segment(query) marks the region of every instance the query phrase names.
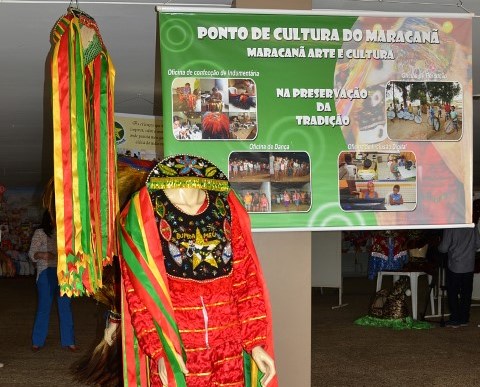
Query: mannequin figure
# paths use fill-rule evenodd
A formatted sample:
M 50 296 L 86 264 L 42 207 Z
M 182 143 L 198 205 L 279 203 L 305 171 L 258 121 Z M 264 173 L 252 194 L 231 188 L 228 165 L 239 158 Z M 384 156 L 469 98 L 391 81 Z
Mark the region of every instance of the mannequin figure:
M 277 386 L 273 356 L 273 343 L 271 331 L 271 316 L 266 288 L 251 237 L 248 215 L 230 188 L 225 175 L 207 160 L 187 155 L 177 155 L 160 162 L 149 175 L 146 187 L 135 194 L 121 216 L 122 273 L 124 304 L 122 316 L 124 320 L 125 374 L 129 385 L 145 385 L 145 377 L 152 386 L 178 386 L 201 387 L 220 385 L 243 386 Z M 142 365 L 137 365 L 133 371 L 130 359 L 142 359 L 144 355 L 147 366 L 146 374 L 141 376 Z M 130 354 L 136 343 L 138 352 Z

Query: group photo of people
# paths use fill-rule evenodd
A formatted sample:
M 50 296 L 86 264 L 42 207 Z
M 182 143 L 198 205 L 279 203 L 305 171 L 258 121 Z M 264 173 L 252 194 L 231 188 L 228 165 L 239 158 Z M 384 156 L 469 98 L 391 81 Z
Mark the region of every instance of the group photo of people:
M 304 212 L 309 210 L 311 206 L 311 193 L 310 184 L 292 184 L 272 183 L 271 187 L 272 191 L 272 212 L 289 212 L 291 211 Z
M 268 196 L 268 192 L 260 189 L 253 189 L 251 190 L 246 190 L 242 192 L 241 199 L 248 213 L 249 212 L 271 212 L 271 204 Z
M 273 172 L 271 168 L 272 181 L 283 181 L 302 180 L 307 177 L 308 179 L 310 175 L 310 164 L 309 159 L 299 158 L 294 155 L 288 154 L 276 154 L 271 162 L 271 167 L 273 167 Z
M 242 180 L 246 180 L 250 181 L 255 180 L 262 181 L 266 181 L 270 180 L 269 152 L 233 152 L 229 158 L 229 177 L 230 181 Z
M 338 171 L 339 181 L 339 200 L 341 208 L 346 211 L 411 211 L 416 208 L 417 198 L 417 174 L 416 157 L 413 152 L 385 153 L 369 153 L 341 152 L 339 156 L 339 167 Z
M 309 211 L 311 204 L 310 167 L 310 158 L 306 152 L 232 152 L 229 157 L 229 178 L 234 188 L 240 195 L 248 212 L 279 212 L 296 211 L 300 212 Z
M 173 121 L 172 126 L 174 135 L 177 140 L 251 140 L 257 137 L 256 88 L 254 81 L 250 79 L 200 78 L 176 78 L 172 83 L 172 101 Z
M 202 139 L 202 121 L 200 113 L 193 113 L 188 116 L 183 112 L 178 112 L 173 118 L 173 131 L 174 137 L 178 140 L 198 140 Z
M 386 104 L 387 132 L 390 139 L 396 141 L 458 141 L 462 136 L 462 125 L 463 97 L 461 85 L 457 82 L 419 82 L 389 81 L 386 86 Z

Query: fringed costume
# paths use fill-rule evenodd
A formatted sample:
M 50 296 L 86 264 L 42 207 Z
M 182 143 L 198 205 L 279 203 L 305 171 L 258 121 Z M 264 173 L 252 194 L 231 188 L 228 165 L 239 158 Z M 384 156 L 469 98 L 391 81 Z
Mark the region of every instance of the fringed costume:
M 102 267 L 111 262 L 116 249 L 115 219 L 118 214 L 118 200 L 116 186 L 116 160 L 113 103 L 115 71 L 96 24 L 92 18 L 78 10 L 69 8 L 68 13 L 59 19 L 52 30 L 52 61 L 51 66 L 54 139 L 54 170 L 58 256 L 58 277 L 62 294 L 73 295 L 92 294 L 100 288 Z
M 210 387 L 215 386 L 259 386 L 261 374 L 251 356 L 251 349 L 261 345 L 273 359 L 271 319 L 268 296 L 251 235 L 248 215 L 232 191 L 224 174 L 214 165 L 203 159 L 182 155 L 168 158 L 158 164 L 152 172 L 145 187 L 135 194 L 120 216 L 123 289 L 122 325 L 124 353 L 124 379 L 129 386 L 162 386 L 158 372 L 158 359 L 165 358 L 170 386 Z M 192 188 L 206 190 L 206 202 L 195 215 L 189 215 L 175 206 L 164 192 L 165 188 Z M 183 356 L 189 373 L 184 375 L 179 368 L 177 354 Z M 278 386 L 275 378 L 268 386 Z

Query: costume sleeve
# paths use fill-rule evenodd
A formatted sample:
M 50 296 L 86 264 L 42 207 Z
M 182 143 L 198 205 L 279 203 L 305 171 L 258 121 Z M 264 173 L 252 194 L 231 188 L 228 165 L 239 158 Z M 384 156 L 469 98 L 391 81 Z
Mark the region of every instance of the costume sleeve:
M 129 313 L 134 312 L 132 318 L 136 339 L 143 343 L 145 352 L 150 351 L 150 356 L 157 358 L 161 356 L 159 349 L 163 348 L 163 355 L 166 360 L 167 374 L 170 386 L 183 387 L 187 385 L 176 354 L 184 355 L 179 332 L 175 321 L 163 260 L 163 255 L 150 197 L 145 186 L 136 194 L 132 198 L 120 215 L 120 239 L 123 262 L 125 296 Z M 124 367 L 129 367 L 125 362 L 125 358 L 129 359 L 128 354 L 133 353 L 129 345 L 125 344 L 125 350 L 127 355 L 124 359 Z M 131 345 L 135 347 L 134 339 Z M 158 335 L 156 340 L 153 335 Z M 159 346 L 157 339 L 161 342 Z
M 132 324 L 136 333 L 136 337 L 142 350 L 147 356 L 156 361 L 158 361 L 163 355 L 162 345 L 160 340 L 152 317 L 147 308 L 135 291 L 130 279 L 126 265 L 123 261 L 120 261 L 122 272 L 122 278 L 125 290 L 125 294 Z
M 269 318 L 267 314 L 266 301 L 264 296 L 263 277 L 258 264 L 256 254 L 252 243 L 248 243 L 251 231 L 242 227 L 240 217 L 249 217 L 246 213 L 242 213 L 241 209 L 232 210 L 232 241 L 234 272 L 234 295 L 237 305 L 240 320 L 242 324 L 242 337 L 244 349 L 250 352 L 256 346 L 266 347 L 268 329 L 267 328 Z

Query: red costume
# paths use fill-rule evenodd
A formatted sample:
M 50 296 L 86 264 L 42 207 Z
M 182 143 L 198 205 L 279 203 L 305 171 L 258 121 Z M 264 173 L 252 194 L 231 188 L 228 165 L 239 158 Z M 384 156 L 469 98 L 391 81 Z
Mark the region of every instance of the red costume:
M 146 187 L 136 194 L 122 215 L 122 253 L 126 256 L 122 266 L 125 299 L 128 305 L 124 310 L 125 379 L 132 385 L 162 386 L 157 368 L 158 361 L 162 356 L 168 360 L 169 386 L 257 386 L 261 376 L 250 356 L 251 350 L 260 345 L 273 357 L 269 303 L 261 271 L 251 237 L 248 215 L 229 187 L 228 182 L 222 172 L 205 160 L 188 156 L 173 156 L 158 165 L 152 172 Z M 163 188 L 207 188 L 207 199 L 196 215 L 190 215 L 175 207 L 164 193 Z M 175 353 L 184 355 L 188 372 L 184 382 L 176 364 Z M 143 369 L 141 358 L 145 354 L 149 359 L 149 367 Z M 136 361 L 137 367 L 133 370 L 129 358 Z M 276 386 L 275 378 L 268 386 Z

